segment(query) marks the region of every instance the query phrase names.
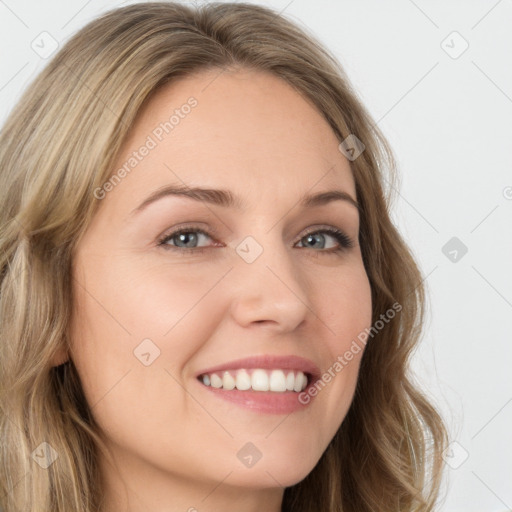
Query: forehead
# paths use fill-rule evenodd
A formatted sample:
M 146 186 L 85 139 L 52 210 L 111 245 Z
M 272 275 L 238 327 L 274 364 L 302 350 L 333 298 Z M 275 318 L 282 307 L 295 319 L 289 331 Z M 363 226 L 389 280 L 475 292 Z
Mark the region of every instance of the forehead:
M 316 108 L 285 81 L 269 73 L 249 70 L 228 71 L 216 69 L 196 73 L 161 87 L 149 100 L 139 114 L 123 146 L 116 164 L 116 169 L 126 163 L 132 154 L 145 145 L 151 148 L 131 172 L 123 187 L 129 195 L 139 197 L 145 191 L 171 183 L 193 186 L 206 186 L 239 190 L 241 196 L 270 200 L 301 195 L 310 190 L 340 187 L 355 196 L 355 188 L 349 162 L 338 149 L 339 141 L 326 120 Z

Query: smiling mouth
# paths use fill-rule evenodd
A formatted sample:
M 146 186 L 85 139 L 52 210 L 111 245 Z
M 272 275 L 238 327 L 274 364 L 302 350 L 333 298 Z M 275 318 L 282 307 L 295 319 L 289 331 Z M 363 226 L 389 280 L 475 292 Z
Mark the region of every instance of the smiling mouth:
M 230 390 L 283 393 L 288 392 L 299 393 L 305 389 L 311 381 L 311 375 L 298 370 L 268 369 L 253 368 L 247 369 L 226 370 L 202 374 L 198 376 L 198 380 L 205 386 L 230 391 Z

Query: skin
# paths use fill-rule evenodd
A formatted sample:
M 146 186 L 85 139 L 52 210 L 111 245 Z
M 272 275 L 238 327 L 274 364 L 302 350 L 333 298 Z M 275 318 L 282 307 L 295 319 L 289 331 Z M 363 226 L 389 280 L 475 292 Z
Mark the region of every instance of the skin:
M 235 359 L 262 354 L 297 355 L 311 359 L 325 372 L 364 329 L 372 324 L 370 287 L 358 244 L 359 218 L 357 209 L 345 200 L 303 210 L 296 206 L 302 194 L 341 189 L 357 199 L 349 162 L 338 149 L 339 141 L 320 113 L 284 81 L 268 73 L 240 70 L 202 72 L 176 81 L 158 91 L 140 113 L 112 171 L 119 169 L 155 128 L 193 95 L 199 104 L 107 195 L 78 245 L 73 264 L 75 296 L 70 355 L 80 375 L 85 395 L 114 459 L 101 457 L 101 473 L 105 483 L 104 511 L 156 512 L 193 511 L 280 511 L 284 488 L 302 480 L 314 467 L 341 424 L 353 398 L 362 350 L 318 395 L 309 406 L 289 415 L 264 414 L 239 407 L 216 397 L 194 377 L 200 370 Z M 168 184 L 228 189 L 246 203 L 243 211 L 176 196 L 163 197 L 132 216 L 131 212 L 154 191 Z M 160 237 L 180 228 L 185 223 L 199 224 L 211 237 L 199 236 L 197 244 L 204 252 L 180 252 L 178 237 L 173 238 L 174 250 L 157 244 Z M 325 239 L 307 246 L 306 234 L 318 232 L 323 227 L 337 227 L 353 239 L 354 247 L 335 253 L 326 252 L 340 243 L 324 231 Z M 234 249 L 247 236 L 253 236 L 264 252 L 250 265 Z M 159 347 L 160 355 L 146 367 L 132 351 L 146 338 Z M 261 451 L 262 458 L 249 469 L 237 458 L 237 452 L 249 441 Z

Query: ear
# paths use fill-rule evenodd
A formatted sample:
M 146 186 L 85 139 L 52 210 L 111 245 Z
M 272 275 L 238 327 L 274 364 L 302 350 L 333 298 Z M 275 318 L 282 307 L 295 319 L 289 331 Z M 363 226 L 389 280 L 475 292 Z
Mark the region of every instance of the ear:
M 64 363 L 68 361 L 69 357 L 67 350 L 63 348 L 56 353 L 52 359 L 52 366 L 59 366 Z

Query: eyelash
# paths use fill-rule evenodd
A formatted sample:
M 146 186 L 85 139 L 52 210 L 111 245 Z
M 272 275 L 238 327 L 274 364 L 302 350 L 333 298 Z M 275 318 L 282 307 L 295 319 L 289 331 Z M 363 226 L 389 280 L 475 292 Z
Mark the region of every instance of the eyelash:
M 176 251 L 179 253 L 185 254 L 193 252 L 197 254 L 203 253 L 206 249 L 211 249 L 211 247 L 187 248 L 178 247 L 165 243 L 181 234 L 186 233 L 199 233 L 213 239 L 213 237 L 205 231 L 196 226 L 191 225 L 183 227 L 169 234 L 165 235 L 158 240 L 158 246 L 160 246 L 166 250 Z M 331 228 L 320 228 L 309 232 L 303 235 L 299 241 L 308 236 L 321 233 L 327 233 L 337 240 L 341 247 L 318 250 L 313 249 L 314 252 L 319 252 L 334 255 L 354 247 L 354 243 L 352 239 L 343 232 L 335 228 L 329 227 Z M 305 250 L 307 247 L 303 247 Z

